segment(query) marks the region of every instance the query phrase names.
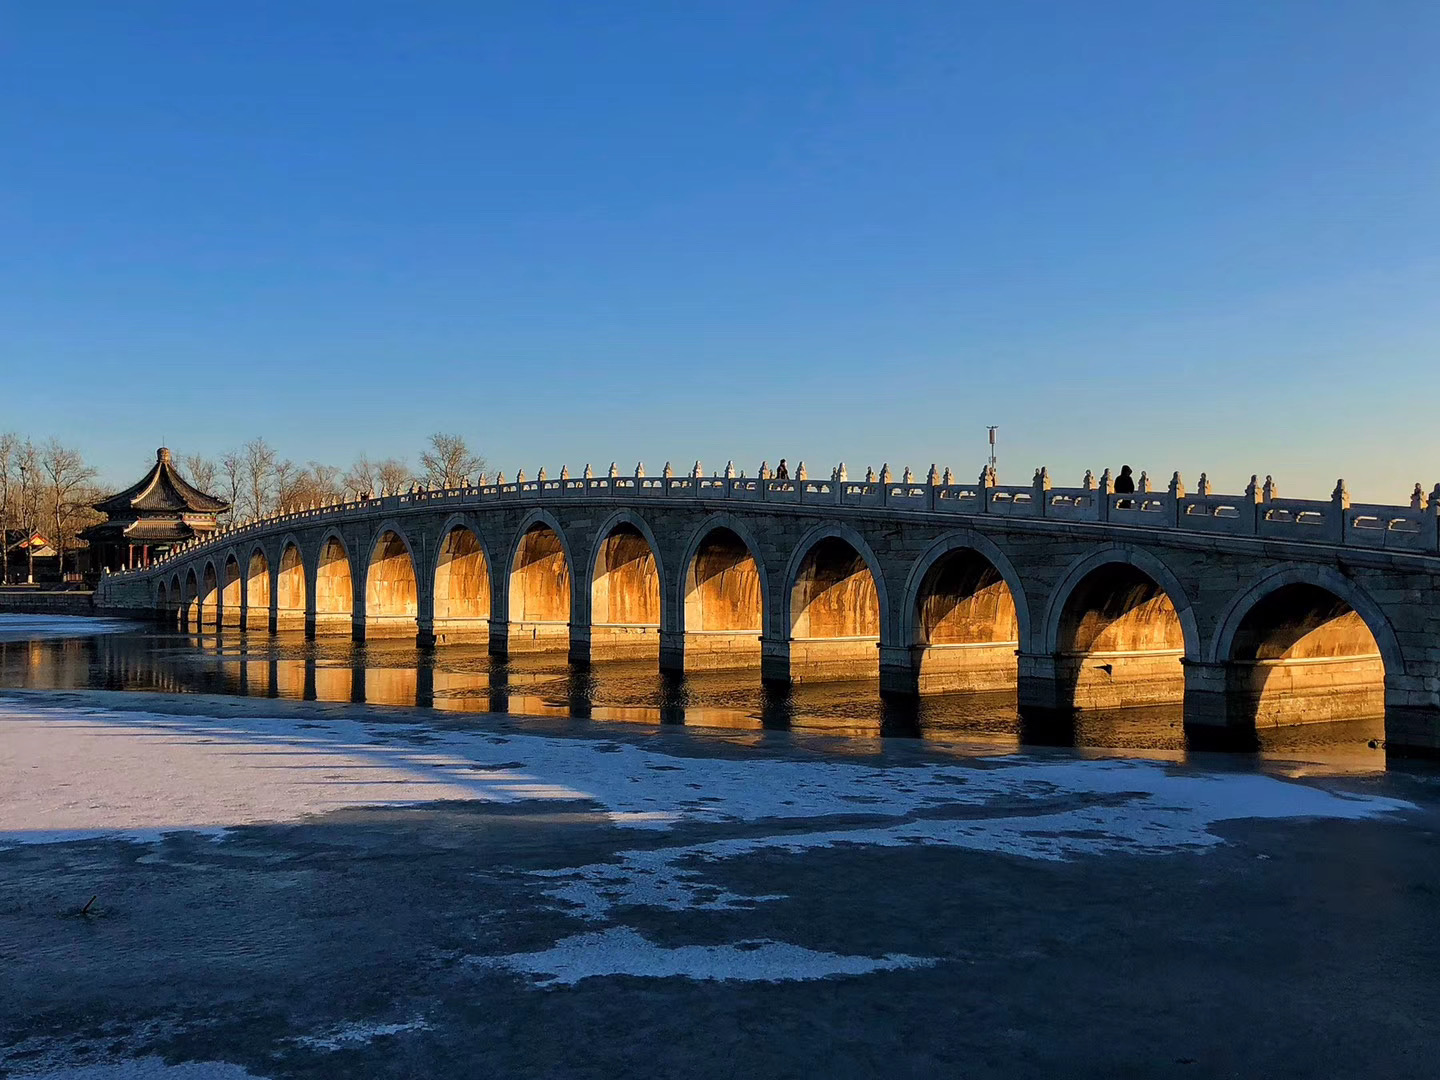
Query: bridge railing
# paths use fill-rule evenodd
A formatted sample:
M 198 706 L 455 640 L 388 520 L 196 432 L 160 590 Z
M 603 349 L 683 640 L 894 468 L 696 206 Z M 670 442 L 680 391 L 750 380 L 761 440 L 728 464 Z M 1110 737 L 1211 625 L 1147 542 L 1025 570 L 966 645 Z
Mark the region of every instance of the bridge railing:
M 681 500 L 759 503 L 969 517 L 978 516 L 1088 523 L 1242 537 L 1322 543 L 1372 549 L 1440 553 L 1440 487 L 1430 500 L 1416 491 L 1410 507 L 1350 503 L 1342 483 L 1329 501 L 1276 498 L 1268 481 L 1263 492 L 1253 480 L 1245 495 L 1182 492 L 1177 475 L 1169 490 L 1117 493 L 1092 485 L 1056 489 L 1038 472 L 1034 484 L 1023 486 L 945 483 L 892 477 L 859 479 L 708 476 L 568 476 L 476 484 L 451 489 L 421 490 L 297 509 L 220 530 L 211 538 L 177 549 L 151 565 L 149 571 L 206 550 L 229 546 L 251 534 L 319 522 L 336 522 L 423 507 L 469 507 L 571 500 Z
M 1359 504 L 1350 506 L 1344 524 L 1346 544 L 1357 546 L 1414 551 L 1437 551 L 1437 517 L 1426 508 L 1401 508 L 1369 504 Z
M 1252 503 L 1245 508 L 1254 512 L 1254 535 L 1274 539 L 1320 541 L 1332 543 L 1343 543 L 1344 509 L 1329 501 L 1282 499 L 1273 499 L 1266 502 Z
M 1246 496 L 1201 494 L 1188 496 L 1177 496 L 1175 500 L 1176 527 L 1183 530 L 1234 535 L 1255 535 L 1255 515 L 1253 498 L 1247 502 Z

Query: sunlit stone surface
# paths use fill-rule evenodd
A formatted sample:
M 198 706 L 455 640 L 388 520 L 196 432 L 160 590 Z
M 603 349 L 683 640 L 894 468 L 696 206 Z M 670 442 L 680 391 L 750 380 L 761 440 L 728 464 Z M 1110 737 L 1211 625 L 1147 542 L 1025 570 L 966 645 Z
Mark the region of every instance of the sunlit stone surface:
M 229 530 L 143 570 L 105 577 L 98 597 L 103 608 L 137 611 L 185 629 L 304 628 L 308 635 L 412 639 L 424 647 L 482 643 L 496 657 L 561 652 L 577 664 L 643 660 L 666 672 L 751 671 L 775 686 L 877 679 L 886 696 L 1012 693 L 1035 714 L 1178 706 L 1188 726 L 1232 743 L 1270 727 L 1383 716 L 1386 746 L 1393 753 L 1440 752 L 1440 507 L 1420 492 L 1408 508 L 1353 505 L 1342 481 L 1330 500 L 1283 500 L 1272 483 L 1253 482 L 1240 497 L 1186 489 L 1178 474 L 1159 492 L 1143 474 L 1135 493 L 1115 493 L 1107 473 L 1076 488 L 1056 488 L 1042 469 L 1028 486 L 1003 487 L 989 470 L 970 486 L 932 468 L 923 481 L 908 468 L 854 480 L 738 476 L 648 475 L 637 473 L 489 483 L 298 510 Z

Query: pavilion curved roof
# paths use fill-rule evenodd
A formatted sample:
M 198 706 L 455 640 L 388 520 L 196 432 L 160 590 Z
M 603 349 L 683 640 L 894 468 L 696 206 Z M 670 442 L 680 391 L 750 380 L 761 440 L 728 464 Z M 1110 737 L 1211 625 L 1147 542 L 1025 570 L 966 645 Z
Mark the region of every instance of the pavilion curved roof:
M 94 508 L 111 517 L 122 517 L 135 512 L 173 513 L 189 511 L 199 513 L 219 513 L 229 509 L 229 504 L 194 487 L 182 478 L 173 464 L 170 452 L 166 447 L 157 450 L 157 460 L 151 470 L 136 484 L 95 504 Z

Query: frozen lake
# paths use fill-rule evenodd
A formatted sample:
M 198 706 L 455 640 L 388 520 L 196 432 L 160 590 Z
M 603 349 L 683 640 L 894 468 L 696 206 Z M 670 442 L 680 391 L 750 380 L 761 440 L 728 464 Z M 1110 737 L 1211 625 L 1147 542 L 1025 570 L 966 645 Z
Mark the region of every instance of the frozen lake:
M 1014 738 L 954 729 L 890 739 L 856 721 L 696 725 L 563 710 L 535 717 L 403 700 L 390 705 L 235 690 L 229 664 L 299 662 L 310 685 L 334 654 L 302 644 L 268 643 L 236 659 L 227 646 L 117 628 L 76 638 L 39 637 L 4 646 L 0 731 L 0 1075 L 72 1080 L 235 1080 L 308 1076 L 704 1076 L 1409 1075 L 1423 1057 L 1439 947 L 1433 928 L 1440 882 L 1435 773 L 1375 770 L 1360 751 L 1331 743 L 1246 755 L 1196 753 L 1182 748 L 1022 748 Z

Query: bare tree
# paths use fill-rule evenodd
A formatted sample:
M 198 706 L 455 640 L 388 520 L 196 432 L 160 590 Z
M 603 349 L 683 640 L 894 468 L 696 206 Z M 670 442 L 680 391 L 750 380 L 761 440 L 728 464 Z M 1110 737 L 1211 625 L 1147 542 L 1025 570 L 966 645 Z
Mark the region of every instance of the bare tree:
M 109 493 L 106 489 L 88 480 L 73 490 L 64 526 L 63 534 L 71 544 L 73 550 L 79 550 L 82 542 L 79 537 L 81 532 L 89 526 L 105 521 L 104 515 L 94 509 L 94 505 L 104 499 Z
M 21 441 L 14 433 L 0 433 L 0 585 L 9 581 L 9 548 L 8 535 L 14 511 L 15 473 L 16 455 Z
M 32 542 L 37 529 L 39 514 L 39 498 L 43 483 L 38 451 L 32 442 L 27 439 L 17 445 L 15 452 L 15 465 L 18 476 L 19 516 L 25 539 L 27 559 L 27 583 L 34 583 L 34 547 Z
M 219 465 L 220 474 L 223 481 L 224 498 L 230 505 L 229 518 L 233 521 L 237 513 L 237 506 L 244 486 L 245 468 L 245 459 L 242 451 L 231 450 L 222 455 Z
M 436 433 L 431 436 L 428 449 L 421 453 L 421 463 L 424 470 L 424 482 L 431 487 L 452 488 L 461 486 L 465 479 L 484 470 L 485 458 L 471 453 L 463 437 L 457 434 Z
M 341 493 L 341 476 L 339 468 L 312 461 L 302 468 L 287 460 L 278 464 L 276 468 L 276 484 L 278 504 L 283 508 L 303 507 L 313 504 L 322 505 L 337 500 Z
M 363 454 L 341 478 L 344 494 L 351 499 L 358 499 L 371 496 L 378 491 L 377 467 Z
M 287 459 L 275 463 L 273 470 L 273 511 L 282 513 L 295 509 L 298 484 L 296 475 L 299 468 L 291 461 Z
M 400 494 L 414 482 L 414 477 L 407 463 L 403 460 L 390 458 L 380 462 L 375 466 L 380 495 Z
M 181 459 L 182 473 L 190 484 L 206 494 L 210 494 L 214 489 L 217 473 L 217 466 L 214 461 L 199 455 L 188 455 Z
M 243 493 L 246 503 L 245 509 L 248 516 L 258 517 L 263 516 L 270 511 L 272 493 L 274 489 L 277 460 L 275 452 L 263 438 L 255 438 L 245 445 L 240 452 L 242 466 L 239 474 L 243 477 Z
M 75 491 L 95 477 L 96 470 L 84 462 L 79 452 L 62 444 L 52 437 L 44 445 L 39 454 L 39 462 L 48 486 L 47 496 L 55 527 L 54 543 L 58 554 L 58 563 L 62 581 L 64 577 L 66 543 L 76 511 Z
M 311 461 L 307 468 L 308 477 L 318 502 L 327 503 L 338 501 L 343 496 L 342 471 L 336 466 Z

